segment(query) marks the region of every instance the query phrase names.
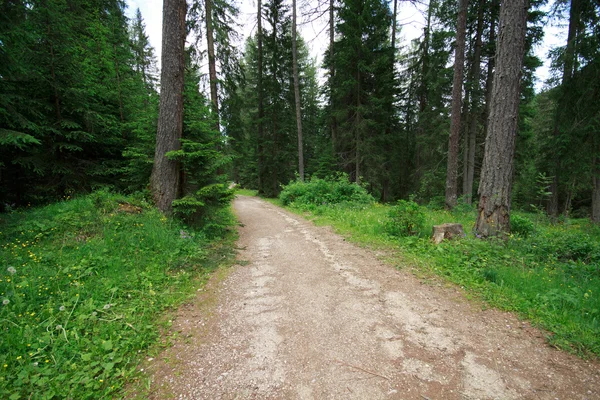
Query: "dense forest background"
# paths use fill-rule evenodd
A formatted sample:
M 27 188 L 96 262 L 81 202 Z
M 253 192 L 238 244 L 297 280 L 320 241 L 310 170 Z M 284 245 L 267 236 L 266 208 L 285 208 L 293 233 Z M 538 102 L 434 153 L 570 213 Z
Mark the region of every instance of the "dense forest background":
M 408 43 L 399 43 L 401 28 L 396 22 L 397 1 L 369 0 L 326 1 L 314 6 L 301 5 L 304 14 L 328 20 L 329 45 L 322 64 L 317 66 L 301 36 L 296 37 L 296 3 L 279 0 L 258 1 L 256 30 L 240 49 L 238 9 L 229 0 L 178 2 L 185 18 L 184 79 L 181 134 L 176 148 L 166 155 L 178 168 L 175 209 L 186 215 L 226 199 L 225 188 L 230 179 L 267 196 L 276 196 L 289 181 L 345 174 L 383 202 L 412 198 L 417 202 L 449 207 L 477 201 L 487 132 L 499 34 L 500 2 L 496 0 L 460 1 L 430 0 L 422 36 Z M 127 19 L 123 0 L 8 0 L 0 3 L 0 202 L 5 209 L 49 202 L 100 187 L 129 192 L 148 190 L 154 163 L 161 87 L 154 54 L 139 10 L 132 19 Z M 512 207 L 542 211 L 557 219 L 560 215 L 588 217 L 600 223 L 600 54 L 599 2 L 592 0 L 573 0 L 553 3 L 548 14 L 541 11 L 544 1 L 532 1 L 528 10 L 512 183 Z M 534 72 L 542 62 L 532 54 L 550 19 L 569 26 L 565 45 L 551 50 L 553 77 L 539 94 L 534 91 Z

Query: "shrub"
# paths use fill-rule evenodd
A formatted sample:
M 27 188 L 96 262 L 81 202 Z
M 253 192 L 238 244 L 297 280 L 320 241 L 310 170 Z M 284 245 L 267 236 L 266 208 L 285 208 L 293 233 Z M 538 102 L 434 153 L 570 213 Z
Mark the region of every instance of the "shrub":
M 385 231 L 392 236 L 408 236 L 418 234 L 419 230 L 423 228 L 425 221 L 425 213 L 422 208 L 422 207 L 413 201 L 399 200 L 395 206 L 391 207 L 388 215 L 388 219 L 385 224 Z
M 313 177 L 310 181 L 304 182 L 298 180 L 284 186 L 282 191 L 279 197 L 284 205 L 292 205 L 302 208 L 314 208 L 314 206 L 320 206 L 344 203 L 361 204 L 371 204 L 376 200 L 367 192 L 365 188 L 355 183 L 349 182 L 347 175 L 341 175 L 336 178 L 332 178 L 322 179 Z
M 527 218 L 514 214 L 510 216 L 511 232 L 518 235 L 523 237 L 527 237 L 534 232 L 535 228 L 533 222 Z

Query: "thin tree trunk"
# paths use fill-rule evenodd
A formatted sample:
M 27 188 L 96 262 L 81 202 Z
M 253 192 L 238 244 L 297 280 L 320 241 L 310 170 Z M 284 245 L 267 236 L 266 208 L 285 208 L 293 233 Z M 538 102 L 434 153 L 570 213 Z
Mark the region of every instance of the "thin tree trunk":
M 55 114 L 58 122 L 62 119 L 61 115 L 60 96 L 57 88 L 58 86 L 57 79 L 55 71 L 55 57 L 54 48 L 52 43 L 50 39 L 51 28 L 50 27 L 50 23 L 48 20 L 47 25 L 48 25 L 47 30 L 50 54 L 51 57 L 50 62 L 51 74 L 53 85 L 52 84 L 53 89 L 55 110 Z
M 424 136 L 421 118 L 423 113 L 426 109 L 428 101 L 428 84 L 427 86 L 429 63 L 429 50 L 430 40 L 431 22 L 433 10 L 434 0 L 430 0 L 428 10 L 426 27 L 424 29 L 424 37 L 422 50 L 421 71 L 420 81 L 418 83 L 418 87 L 417 92 L 419 100 L 419 114 L 416 126 L 415 135 L 415 154 L 414 158 L 415 166 L 415 179 L 417 183 L 422 175 L 421 166 L 421 161 L 423 149 L 419 139 Z
M 475 42 L 472 64 L 470 71 L 471 98 L 471 102 L 467 120 L 467 133 L 465 136 L 465 159 L 463 177 L 463 196 L 467 204 L 472 204 L 476 144 L 476 140 L 478 128 L 479 110 L 479 103 L 481 95 L 480 81 L 481 61 L 482 37 L 484 14 L 484 8 L 487 2 L 484 0 L 480 0 L 478 7 L 478 15 Z
M 458 158 L 461 123 L 462 95 L 462 87 L 464 71 L 465 38 L 466 34 L 466 19 L 468 0 L 459 0 L 459 9 L 457 21 L 456 46 L 453 83 L 451 121 L 449 140 L 446 187 L 445 200 L 446 209 L 451 209 L 456 206 L 457 202 L 458 182 L 457 176 L 458 168 Z
M 205 0 L 206 26 L 207 47 L 209 72 L 210 90 L 212 108 L 215 116 L 217 133 L 220 131 L 219 118 L 219 107 L 217 85 L 217 81 L 216 62 L 214 44 L 214 36 L 212 18 L 212 12 L 213 0 Z
M 118 97 L 119 103 L 120 121 L 123 122 L 124 120 L 123 104 L 122 97 L 121 81 L 119 69 L 119 64 L 117 56 L 117 51 L 116 44 L 113 44 L 114 57 L 116 78 L 117 79 Z
M 571 0 L 568 34 L 564 60 L 562 81 L 561 82 L 562 90 L 567 87 L 572 77 L 576 63 L 575 50 L 577 34 L 579 29 L 580 13 L 580 0 Z M 553 179 L 550 188 L 551 194 L 547 206 L 547 213 L 552 218 L 558 217 L 559 198 L 560 194 L 559 191 L 561 164 L 562 155 L 556 144 L 554 153 L 552 157 L 554 160 L 553 173 Z M 553 136 L 557 143 L 561 134 L 560 130 L 561 116 L 565 100 L 563 95 L 559 98 L 555 118 Z
M 298 143 L 298 167 L 299 179 L 304 182 L 304 166 L 303 147 L 302 128 L 301 105 L 298 68 L 297 53 L 297 34 L 296 30 L 297 24 L 296 0 L 293 0 L 292 37 L 293 72 L 294 78 L 294 87 L 295 97 L 296 115 L 298 135 L 297 139 Z
M 360 184 L 360 169 L 361 153 L 360 148 L 361 132 L 361 115 L 360 111 L 361 105 L 361 81 L 360 83 L 361 76 L 359 67 L 357 64 L 357 72 L 356 76 L 357 82 L 357 95 L 355 117 L 356 122 L 355 131 L 355 182 Z M 356 59 L 360 59 L 360 51 Z
M 257 0 L 257 28 L 258 72 L 258 81 L 257 85 L 258 95 L 258 124 L 257 147 L 257 151 L 258 155 L 257 159 L 258 173 L 258 188 L 260 193 L 264 193 L 263 185 L 265 184 L 263 177 L 265 165 L 264 164 L 264 158 L 263 139 L 264 133 L 263 129 L 264 109 L 263 86 L 263 53 L 262 10 L 262 4 L 261 0 Z
M 520 82 L 524 55 L 528 0 L 504 0 L 500 12 L 500 29 L 496 54 L 496 67 L 490 105 L 490 115 L 488 121 L 488 135 L 486 139 L 483 165 L 479 189 L 480 198 L 475 229 L 478 235 L 485 237 L 499 235 L 510 231 L 510 212 L 515 142 L 518 125 L 518 114 L 520 94 Z
M 187 7 L 185 0 L 164 0 L 163 7 L 163 26 L 161 87 L 156 147 L 154 162 L 151 178 L 151 190 L 154 201 L 160 211 L 170 213 L 172 209 L 172 204 L 179 192 L 180 186 L 179 163 L 168 159 L 166 153 L 180 149 L 180 139 L 182 135 L 183 115 L 184 66 L 185 68 L 184 50 L 186 35 L 186 28 L 185 24 Z
M 593 138 L 594 155 L 592 163 L 592 179 L 593 183 L 592 200 L 592 209 L 591 218 L 592 222 L 596 224 L 600 224 L 600 139 L 599 137 L 600 133 L 596 132 Z
M 333 89 L 335 72 L 334 47 L 335 38 L 334 23 L 334 4 L 335 0 L 330 0 L 329 13 L 329 38 L 330 42 L 329 46 L 330 58 L 330 84 L 331 96 L 330 100 L 331 112 L 331 120 L 330 124 L 332 145 L 332 151 L 334 158 L 336 154 L 336 147 L 337 125 L 336 119 L 334 114 L 335 106 L 334 108 Z

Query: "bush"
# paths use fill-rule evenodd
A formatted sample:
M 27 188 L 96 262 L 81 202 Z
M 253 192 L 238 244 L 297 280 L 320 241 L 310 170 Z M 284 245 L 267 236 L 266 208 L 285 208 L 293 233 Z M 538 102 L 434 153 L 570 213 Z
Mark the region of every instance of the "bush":
M 514 214 L 510 216 L 511 232 L 518 235 L 523 237 L 527 237 L 534 232 L 535 228 L 533 222 L 527 218 Z
M 391 207 L 388 215 L 388 219 L 385 224 L 385 230 L 389 235 L 401 237 L 404 236 L 417 235 L 423 227 L 425 223 L 425 213 L 421 206 L 413 201 L 399 200 L 395 206 Z
M 322 179 L 313 177 L 310 181 L 304 182 L 298 180 L 284 186 L 282 191 L 279 196 L 280 199 L 284 205 L 288 205 L 292 204 L 297 207 L 304 208 L 313 208 L 317 206 L 330 205 L 344 203 L 359 204 L 364 205 L 373 203 L 376 200 L 367 192 L 365 188 L 355 183 L 349 182 L 347 175 L 341 175 L 336 179 L 332 178 Z

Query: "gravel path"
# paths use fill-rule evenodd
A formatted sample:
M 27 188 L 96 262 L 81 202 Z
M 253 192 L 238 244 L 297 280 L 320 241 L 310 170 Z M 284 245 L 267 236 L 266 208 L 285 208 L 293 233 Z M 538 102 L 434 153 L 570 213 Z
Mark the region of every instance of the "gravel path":
M 380 262 L 372 252 L 350 244 L 327 228 L 316 227 L 299 217 L 256 198 L 240 196 L 233 203 L 240 222 L 239 265 L 231 269 L 226 277 L 213 280 L 193 303 L 182 308 L 173 323 L 173 331 L 179 333 L 173 345 L 146 366 L 152 373 L 152 397 L 158 399 L 481 399 L 600 399 L 600 364 L 588 362 L 546 346 L 542 333 L 508 313 L 491 310 L 483 311 L 473 303 L 466 302 L 458 290 L 435 284 L 424 284 L 407 271 L 398 271 Z

